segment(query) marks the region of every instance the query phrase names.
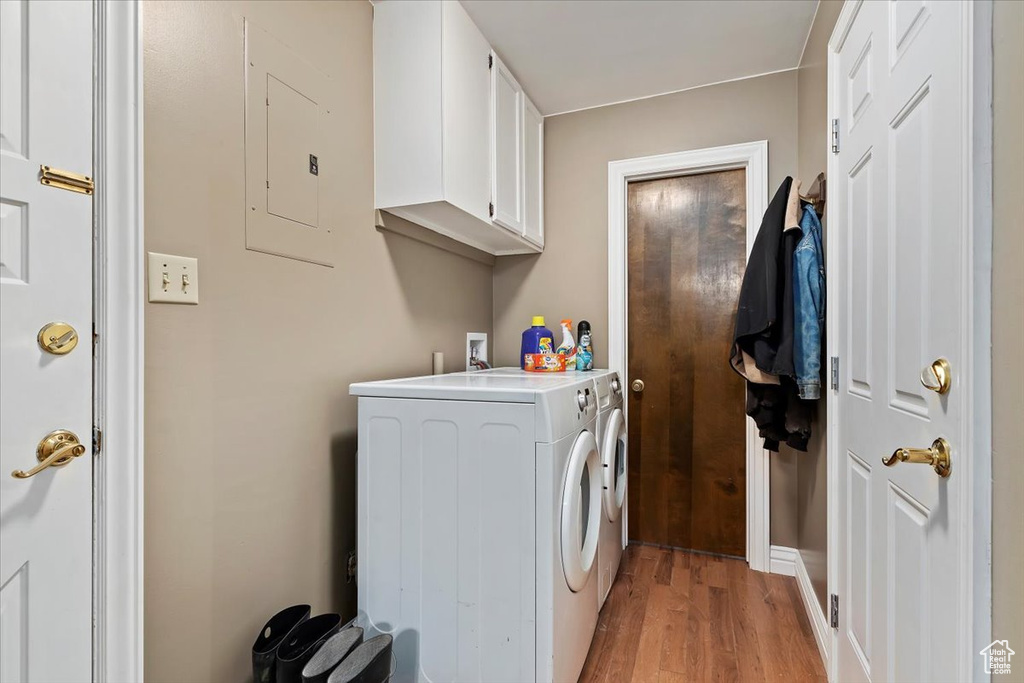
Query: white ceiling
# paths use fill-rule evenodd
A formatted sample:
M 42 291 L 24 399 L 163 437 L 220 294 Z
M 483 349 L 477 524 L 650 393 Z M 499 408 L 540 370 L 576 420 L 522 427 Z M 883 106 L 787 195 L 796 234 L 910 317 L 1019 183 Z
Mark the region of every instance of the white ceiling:
M 461 0 L 471 17 L 529 94 L 541 113 L 549 115 L 661 94 L 723 81 L 797 67 L 817 5 L 817 0 Z

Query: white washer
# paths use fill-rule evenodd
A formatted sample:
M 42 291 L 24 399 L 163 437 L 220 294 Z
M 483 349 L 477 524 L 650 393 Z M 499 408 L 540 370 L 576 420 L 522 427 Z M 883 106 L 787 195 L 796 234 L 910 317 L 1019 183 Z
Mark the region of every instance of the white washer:
M 597 401 L 592 377 L 569 373 L 556 378 L 524 374 L 473 372 L 351 385 L 350 392 L 359 397 L 358 477 L 358 601 L 360 622 L 372 633 L 392 633 L 398 666 L 393 681 L 575 681 L 581 673 L 597 622 L 597 559 L 601 521 L 601 462 L 596 437 Z
M 602 508 L 598 568 L 598 592 L 599 608 L 604 604 L 617 574 L 626 540 L 624 525 L 624 509 L 627 491 L 627 456 L 628 444 L 621 382 L 617 373 L 613 371 L 596 371 L 595 383 L 599 407 L 598 420 L 598 440 L 602 466 Z

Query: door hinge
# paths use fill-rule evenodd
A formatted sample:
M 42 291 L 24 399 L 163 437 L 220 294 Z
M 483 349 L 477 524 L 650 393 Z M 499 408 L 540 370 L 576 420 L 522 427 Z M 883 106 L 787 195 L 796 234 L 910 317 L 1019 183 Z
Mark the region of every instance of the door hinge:
M 79 193 L 90 195 L 94 194 L 95 184 L 91 177 L 44 165 L 40 165 L 40 184 Z
M 347 560 L 347 583 L 351 583 L 356 579 L 357 561 L 356 551 L 350 551 Z
M 838 392 L 839 388 L 839 358 L 836 356 L 831 356 L 831 367 L 830 384 L 831 388 L 834 392 Z
M 489 214 L 492 219 L 495 215 L 495 211 L 493 202 L 489 203 Z
M 838 154 L 840 150 L 839 139 L 839 119 L 837 118 L 832 120 L 832 131 L 831 135 L 832 145 L 832 151 L 834 154 Z
M 491 69 L 493 68 L 493 54 L 488 54 L 488 68 Z
M 830 599 L 830 623 L 832 629 L 839 629 L 839 596 L 836 594 L 831 594 Z
M 94 455 L 98 455 L 101 451 L 102 447 L 102 431 L 98 427 L 94 426 L 92 432 L 92 451 Z

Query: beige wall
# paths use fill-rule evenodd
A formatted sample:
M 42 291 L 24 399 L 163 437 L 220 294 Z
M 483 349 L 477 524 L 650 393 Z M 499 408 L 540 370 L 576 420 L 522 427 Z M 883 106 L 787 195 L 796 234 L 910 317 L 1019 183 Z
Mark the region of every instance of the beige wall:
M 146 249 L 195 256 L 200 260 L 201 302 L 199 306 L 148 305 L 146 311 L 146 403 L 145 616 L 147 681 L 242 681 L 248 678 L 251 644 L 264 621 L 276 608 L 309 601 L 315 610 L 354 613 L 354 586 L 345 582 L 345 558 L 354 545 L 354 464 L 357 402 L 347 394 L 350 381 L 430 372 L 430 351 L 444 350 L 451 370 L 463 359 L 466 331 L 490 331 L 492 319 L 492 271 L 485 265 L 373 227 L 371 5 L 365 2 L 254 2 L 146 3 L 144 10 Z M 342 212 L 334 234 L 338 266 L 332 269 L 247 251 L 244 247 L 244 194 L 242 20 L 246 15 L 331 75 L 341 106 L 334 131 L 344 152 L 340 182 L 326 190 L 340 195 Z
M 769 143 L 769 193 L 797 166 L 796 71 L 792 71 L 552 117 L 545 120 L 545 204 L 546 248 L 541 255 L 498 258 L 494 268 L 495 358 L 499 364 L 516 365 L 521 333 L 533 314 L 545 315 L 552 324 L 564 317 L 589 320 L 593 325 L 597 365 L 607 367 L 607 167 L 608 161 L 766 139 Z M 773 459 L 772 534 L 773 543 L 796 546 L 795 463 Z M 653 338 L 650 352 L 664 352 Z M 729 351 L 723 347 L 723 363 Z
M 826 611 L 827 595 L 827 459 L 825 432 L 827 402 L 831 393 L 824 390 L 815 415 L 813 435 L 806 454 L 798 454 L 783 445 L 783 454 L 795 461 L 797 472 L 794 496 L 797 520 L 797 546 L 822 609 Z M 842 7 L 842 0 L 824 0 L 819 3 L 798 71 L 798 122 L 799 126 L 798 155 L 799 176 L 809 182 L 827 167 L 829 127 L 827 113 L 827 52 L 828 42 Z M 828 240 L 828 227 L 826 223 L 823 227 L 824 240 Z
M 770 186 L 795 169 L 808 179 L 824 166 L 825 135 L 807 123 L 824 119 L 824 46 L 839 8 L 823 2 L 800 70 L 546 119 L 547 250 L 541 256 L 501 257 L 492 269 L 396 234 L 374 231 L 372 207 L 371 13 L 368 3 L 252 2 L 147 3 L 144 11 L 147 249 L 200 257 L 202 300 L 200 307 L 147 306 L 146 676 L 148 681 L 244 681 L 251 642 L 268 613 L 285 604 L 308 600 L 316 610 L 354 610 L 354 590 L 343 579 L 345 554 L 353 547 L 355 403 L 346 393 L 349 381 L 428 372 L 430 350 L 445 350 L 450 370 L 462 359 L 465 332 L 493 330 L 496 362 L 515 364 L 519 334 L 534 313 L 592 321 L 599 365 L 607 365 L 607 161 L 761 139 L 770 140 Z M 347 155 L 340 192 L 345 209 L 337 235 L 338 268 L 328 269 L 244 250 L 241 19 L 249 16 L 331 74 L 345 104 L 337 131 Z M 1024 643 L 1024 496 L 1022 344 L 1024 337 L 1024 205 L 1020 189 L 1024 184 L 1024 3 L 997 2 L 995 27 L 994 444 L 994 636 Z M 825 474 L 823 457 L 782 458 L 773 462 L 773 543 L 799 546 L 821 598 Z
M 1020 419 L 1024 408 L 1024 278 L 1024 172 L 1024 2 L 1003 0 L 994 6 L 993 185 L 994 206 L 993 253 L 993 593 L 993 638 L 1008 639 L 1011 644 L 1024 644 L 1024 448 L 1024 422 Z M 1024 681 L 1023 667 L 1014 662 L 1015 680 Z

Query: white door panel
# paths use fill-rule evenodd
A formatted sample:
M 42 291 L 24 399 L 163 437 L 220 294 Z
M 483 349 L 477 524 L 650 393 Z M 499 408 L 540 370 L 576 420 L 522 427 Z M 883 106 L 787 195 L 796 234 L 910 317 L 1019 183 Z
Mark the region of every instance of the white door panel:
M 532 242 L 540 246 L 544 245 L 543 214 L 543 167 L 544 121 L 542 116 L 530 100 L 524 97 L 524 164 L 525 168 L 524 175 L 525 180 L 524 187 L 524 236 Z
M 496 55 L 492 53 L 493 62 L 492 71 L 492 170 L 491 174 L 493 207 L 493 221 L 517 234 L 523 234 L 525 205 L 523 189 L 524 181 L 524 92 L 512 73 Z
M 0 649 L 0 680 L 7 681 L 83 681 L 92 678 L 92 466 L 91 462 L 92 392 L 92 197 L 40 184 L 41 164 L 92 177 L 92 4 L 87 2 L 4 2 L 0 2 L 0 343 Z M 55 429 L 70 429 L 85 445 L 85 454 L 62 467 L 51 467 L 28 479 L 12 478 L 13 470 L 29 470 L 37 465 L 36 444 Z M 41 327 L 52 321 L 66 322 L 77 330 L 80 343 L 67 355 L 49 355 L 36 340 Z
M 838 345 L 843 370 L 838 398 L 839 480 L 839 588 L 841 604 L 837 654 L 839 681 L 949 681 L 970 649 L 932 635 L 957 633 L 957 598 L 961 580 L 957 551 L 960 509 L 956 466 L 969 458 L 963 438 L 963 400 L 955 380 L 951 392 L 943 397 L 921 386 L 921 371 L 939 357 L 949 358 L 955 373 L 965 368 L 961 334 L 965 311 L 961 285 L 962 253 L 966 224 L 964 201 L 965 156 L 961 142 L 965 112 L 965 86 L 960 66 L 964 45 L 961 3 L 900 0 L 888 3 L 861 3 L 833 61 L 830 77 L 835 115 L 840 118 L 840 146 L 833 196 L 839 254 L 832 277 L 840 331 Z M 928 465 L 901 462 L 887 468 L 881 461 L 899 447 L 926 448 L 943 436 L 953 447 L 952 476 L 944 480 Z

